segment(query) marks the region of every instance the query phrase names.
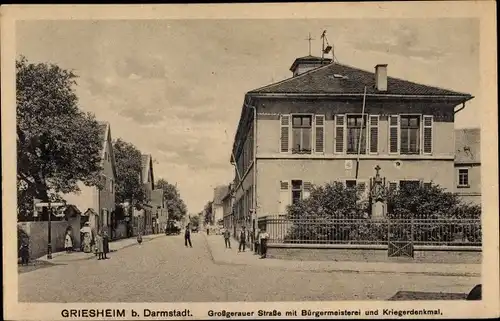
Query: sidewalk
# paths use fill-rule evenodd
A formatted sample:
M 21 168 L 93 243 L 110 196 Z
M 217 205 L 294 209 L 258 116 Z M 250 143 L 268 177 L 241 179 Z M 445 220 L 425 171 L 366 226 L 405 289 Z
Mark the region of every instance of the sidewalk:
M 46 255 L 35 260 L 40 261 L 49 262 L 53 264 L 62 264 L 76 261 L 87 260 L 95 258 L 95 253 L 75 252 L 67 253 L 64 251 L 59 252 L 52 253 L 52 259 L 48 260 Z M 115 252 L 122 249 L 132 246 L 137 245 L 137 237 L 132 237 L 130 238 L 122 239 L 110 242 L 109 244 L 110 252 Z M 155 234 L 143 236 L 143 242 L 147 242 L 165 236 L 165 234 Z
M 481 264 L 451 264 L 429 263 L 403 263 L 381 262 L 325 261 L 299 261 L 272 259 L 269 258 L 261 259 L 251 251 L 247 249 L 246 252 L 238 253 L 238 243 L 233 239 L 231 239 L 232 249 L 225 249 L 223 236 L 217 235 L 207 235 L 203 233 L 213 260 L 217 264 L 246 265 L 274 268 L 293 271 L 330 272 L 374 273 L 393 273 L 416 274 L 447 276 L 464 276 L 477 277 L 481 276 Z

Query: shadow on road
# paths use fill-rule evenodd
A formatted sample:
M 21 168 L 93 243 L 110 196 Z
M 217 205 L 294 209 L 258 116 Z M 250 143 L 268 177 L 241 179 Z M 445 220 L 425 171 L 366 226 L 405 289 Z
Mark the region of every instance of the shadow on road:
M 34 271 L 39 269 L 46 268 L 54 266 L 63 265 L 67 265 L 65 264 L 57 263 L 59 264 L 52 263 L 45 261 L 40 260 L 36 260 L 31 262 L 27 265 L 24 265 L 18 264 L 18 274 L 20 274 Z
M 392 297 L 387 300 L 392 301 L 401 301 L 424 300 L 465 300 L 467 295 L 466 293 L 454 293 L 432 292 L 405 291 L 399 291 Z

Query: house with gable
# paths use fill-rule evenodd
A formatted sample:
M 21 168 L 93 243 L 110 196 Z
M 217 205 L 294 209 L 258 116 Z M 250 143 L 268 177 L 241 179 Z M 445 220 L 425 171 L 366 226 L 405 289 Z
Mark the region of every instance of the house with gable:
M 229 187 L 228 185 L 221 185 L 214 188 L 214 196 L 212 204 L 212 219 L 213 225 L 218 226 L 218 225 L 222 225 L 224 224 L 219 224 L 224 218 L 224 201 L 223 203 L 224 198 L 228 195 Z
M 231 154 L 231 163 L 235 164 L 234 195 L 234 223 L 239 226 L 255 227 L 257 217 L 285 213 L 288 205 L 308 196 L 312 185 L 323 185 L 335 180 L 369 193 L 370 180 L 376 175 L 376 167 L 388 186 L 394 188 L 404 184 L 436 183 L 451 191 L 455 191 L 455 133 L 454 124 L 457 107 L 464 106 L 473 96 L 468 94 L 391 77 L 387 64 L 377 64 L 372 72 L 339 63 L 326 58 L 307 56 L 295 60 L 290 69 L 292 76 L 285 80 L 246 92 Z
M 456 151 L 455 164 L 455 179 L 456 193 L 466 202 L 477 204 L 481 205 L 481 165 L 480 142 L 480 128 L 467 128 L 465 129 L 457 129 L 455 132 L 455 147 Z
M 153 233 L 153 216 L 156 216 L 156 210 L 152 204 L 154 185 L 153 162 L 151 154 L 143 154 L 141 157 L 141 163 L 142 169 L 140 174 L 140 178 L 144 188 L 145 194 L 145 198 L 141 206 L 142 208 L 140 212 L 140 224 L 139 222 L 140 230 L 146 235 Z
M 115 209 L 115 190 L 116 174 L 115 159 L 113 151 L 111 130 L 110 123 L 99 121 L 99 135 L 102 142 L 101 161 L 101 177 L 104 187 L 100 189 L 96 186 L 86 186 L 81 182 L 77 183 L 81 191 L 77 193 L 70 193 L 61 195 L 68 205 L 74 205 L 82 214 L 82 224 L 87 220 L 94 231 L 103 230 L 107 230 L 109 236 L 113 237 L 112 221 Z

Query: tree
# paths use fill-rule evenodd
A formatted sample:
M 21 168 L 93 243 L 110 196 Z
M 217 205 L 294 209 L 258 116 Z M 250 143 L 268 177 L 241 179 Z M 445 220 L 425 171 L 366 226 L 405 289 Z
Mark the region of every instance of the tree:
M 80 111 L 78 107 L 78 100 L 73 88 L 76 83 L 77 76 L 71 71 L 65 70 L 56 65 L 43 63 L 34 64 L 21 57 L 16 63 L 17 145 L 17 170 L 19 205 L 20 212 L 24 215 L 31 209 L 31 202 L 34 197 L 46 201 L 54 197 L 59 193 L 79 192 L 78 182 L 82 182 L 88 186 L 94 185 L 102 187 L 100 180 L 102 142 L 99 135 L 99 127 L 94 115 Z
M 213 221 L 212 209 L 213 201 L 208 201 L 204 208 L 203 212 L 204 214 L 204 220 L 205 224 L 211 224 L 215 223 Z
M 117 175 L 116 180 L 116 199 L 118 203 L 122 203 L 129 200 L 134 205 L 142 202 L 145 197 L 145 192 L 144 187 L 141 181 L 141 173 L 142 169 L 141 152 L 132 144 L 119 139 L 113 142 L 113 150 L 115 158 L 115 163 Z
M 163 197 L 166 203 L 166 208 L 167 206 L 169 220 L 180 221 L 184 218 L 187 212 L 187 208 L 184 202 L 181 197 L 179 192 L 176 186 L 167 182 L 167 181 L 163 179 L 159 179 L 156 184 L 156 188 L 159 188 L 163 190 Z
M 292 225 L 284 241 L 293 240 L 297 240 L 322 243 L 335 240 L 341 240 L 347 238 L 352 228 L 351 224 L 341 224 L 341 221 L 334 222 L 331 220 L 350 219 L 361 219 L 366 217 L 366 203 L 361 201 L 360 195 L 355 188 L 346 188 L 343 183 L 335 182 L 320 186 L 313 186 L 309 197 L 301 200 L 287 207 L 287 217 L 291 220 Z
M 284 241 L 328 243 L 343 241 L 386 241 L 388 233 L 387 228 L 387 221 L 370 220 L 369 200 L 361 198 L 355 189 L 346 188 L 342 183 L 335 182 L 320 186 L 313 187 L 309 198 L 300 200 L 287 208 L 287 217 L 292 223 Z M 457 233 L 463 233 L 463 238 L 470 242 L 481 242 L 481 207 L 473 204 L 465 204 L 458 195 L 449 192 L 437 185 L 424 186 L 420 184 L 404 186 L 396 190 L 390 190 L 386 188 L 382 194 L 387 196 L 388 209 L 387 220 L 403 219 L 407 223 L 399 223 L 394 221 L 393 228 L 395 233 L 400 237 L 410 230 L 411 225 L 414 240 L 422 242 L 452 242 Z M 411 223 L 411 219 L 426 220 L 427 223 Z M 463 223 L 457 222 L 456 219 L 468 219 L 474 221 Z
M 197 215 L 193 215 L 191 216 L 190 217 L 190 223 L 191 227 L 196 228 L 198 228 L 200 224 L 200 217 Z

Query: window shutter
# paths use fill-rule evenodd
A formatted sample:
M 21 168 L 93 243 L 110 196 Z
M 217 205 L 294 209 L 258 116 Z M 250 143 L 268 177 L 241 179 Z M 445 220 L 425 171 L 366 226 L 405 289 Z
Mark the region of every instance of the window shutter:
M 370 141 L 369 139 L 370 144 L 369 148 L 369 152 L 374 154 L 378 153 L 378 136 L 379 116 L 377 115 L 371 115 L 369 118 L 369 129 Z
M 281 132 L 281 136 L 280 151 L 283 152 L 289 152 L 289 147 L 290 127 L 290 115 L 281 115 L 280 124 Z
M 335 153 L 343 153 L 345 144 L 344 142 L 345 140 L 345 115 L 336 115 L 335 118 Z
M 279 210 L 279 214 L 286 214 L 286 211 L 287 207 L 290 203 L 290 197 L 289 182 L 287 181 L 280 181 L 280 193 Z
M 433 127 L 433 116 L 423 116 L 423 153 L 426 154 L 430 154 L 432 153 Z
M 395 115 L 396 116 L 390 116 L 389 119 L 389 153 L 395 154 L 394 153 L 399 153 L 399 116 Z
M 311 193 L 312 186 L 311 182 L 303 182 L 303 191 L 304 199 L 307 199 L 310 195 L 310 191 Z
M 392 181 L 394 182 L 389 182 L 389 190 L 392 191 L 393 191 L 397 190 L 398 186 L 398 182 Z
M 323 115 L 315 115 L 315 152 L 318 153 L 324 153 L 324 139 L 325 129 L 324 131 L 325 116 Z

